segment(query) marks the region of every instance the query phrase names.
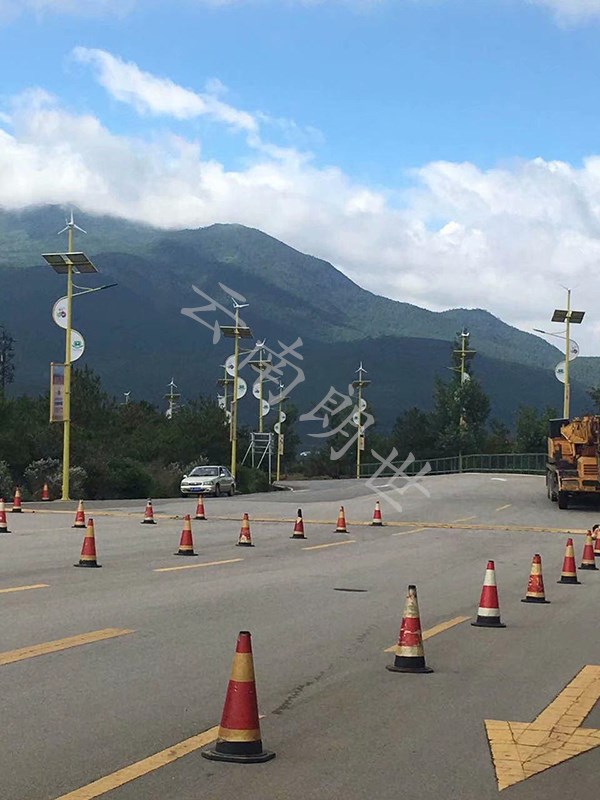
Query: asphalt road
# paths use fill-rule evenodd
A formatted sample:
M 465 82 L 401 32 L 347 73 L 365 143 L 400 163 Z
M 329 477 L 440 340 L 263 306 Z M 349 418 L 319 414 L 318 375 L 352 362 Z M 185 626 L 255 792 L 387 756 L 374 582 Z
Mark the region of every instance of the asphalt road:
M 568 531 L 574 531 L 576 558 L 580 562 L 584 531 L 600 518 L 600 512 L 586 507 L 561 512 L 546 499 L 542 478 L 519 476 L 464 475 L 427 478 L 425 495 L 416 488 L 391 496 L 401 509 L 381 500 L 385 528 L 370 527 L 375 496 L 363 481 L 326 481 L 292 485 L 295 491 L 205 501 L 208 521 L 193 523 L 196 559 L 175 558 L 184 513 L 194 512 L 194 499 L 155 501 L 156 526 L 140 525 L 145 501 L 91 503 L 101 570 L 76 569 L 83 531 L 72 529 L 73 511 L 62 512 L 60 503 L 30 505 L 22 515 L 7 514 L 12 534 L 0 536 L 0 695 L 2 800 L 178 800 L 378 798 L 487 800 L 499 794 L 483 720 L 532 722 L 585 665 L 600 665 L 598 622 L 600 572 L 580 573 L 581 586 L 557 586 Z M 252 631 L 263 741 L 278 757 L 265 765 L 220 764 L 203 760 L 198 749 L 174 761 L 172 747 L 219 724 L 237 633 L 245 629 Z M 397 638 L 408 583 L 417 584 L 424 631 L 459 616 L 475 616 L 487 559 L 496 561 L 503 630 L 478 629 L 464 621 L 428 639 L 424 647 L 432 675 L 400 675 L 385 670 L 394 654 L 384 652 Z M 502 791 L 515 800 L 597 799 L 600 751 L 600 746 Z M 36 656 L 16 650 L 106 629 L 131 632 Z M 533 554 L 542 554 L 548 605 L 522 604 Z M 168 751 L 147 774 L 125 783 L 112 774 L 164 750 Z M 254 548 L 236 548 L 242 512 L 249 512 Z M 304 510 L 307 540 L 292 541 L 289 537 L 298 505 Z M 340 502 L 345 506 L 349 534 L 333 533 Z M 600 709 L 597 704 L 584 725 L 600 729 Z M 154 570 L 193 564 L 208 566 L 168 572 Z M 44 588 L 2 591 L 43 584 Z

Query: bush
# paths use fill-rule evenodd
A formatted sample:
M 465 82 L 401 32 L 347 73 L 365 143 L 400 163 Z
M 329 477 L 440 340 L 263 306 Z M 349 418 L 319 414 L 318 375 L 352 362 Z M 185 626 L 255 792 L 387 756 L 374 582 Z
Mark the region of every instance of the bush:
M 91 499 L 123 499 L 151 497 L 154 483 L 152 476 L 146 465 L 132 459 L 125 459 L 105 461 L 98 459 L 88 465 L 88 475 L 86 483 L 87 496 Z
M 269 491 L 270 487 L 268 473 L 262 470 L 246 466 L 238 466 L 236 481 L 236 490 L 241 493 L 252 493 Z
M 24 470 L 24 478 L 26 486 L 33 498 L 40 499 L 43 486 L 47 482 L 51 499 L 62 497 L 62 464 L 58 459 L 44 458 L 33 462 Z M 83 497 L 84 486 L 87 479 L 87 472 L 81 467 L 70 467 L 69 472 L 70 495 L 77 499 Z
M 7 463 L 4 461 L 0 461 L 0 497 L 8 501 L 13 497 L 14 484 L 10 470 Z

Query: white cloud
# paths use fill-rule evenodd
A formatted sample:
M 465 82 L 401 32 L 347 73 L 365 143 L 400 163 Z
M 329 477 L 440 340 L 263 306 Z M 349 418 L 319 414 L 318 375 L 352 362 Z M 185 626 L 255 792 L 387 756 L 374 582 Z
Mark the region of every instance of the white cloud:
M 358 184 L 335 166 L 318 166 L 309 155 L 263 143 L 248 148 L 245 168 L 227 169 L 192 139 L 148 131 L 144 139 L 114 134 L 97 116 L 74 113 L 41 89 L 16 97 L 8 116 L 0 117 L 0 206 L 13 208 L 42 203 L 73 203 L 89 212 L 114 214 L 164 227 L 196 227 L 218 222 L 237 222 L 262 229 L 305 252 L 328 259 L 360 284 L 378 293 L 438 310 L 454 306 L 483 307 L 520 327 L 548 327 L 549 312 L 564 300 L 560 283 L 574 286 L 574 303 L 589 309 L 600 306 L 600 286 L 595 278 L 600 258 L 600 156 L 590 156 L 579 169 L 567 163 L 536 159 L 485 171 L 470 163 L 432 162 L 414 170 L 409 192 Z M 600 352 L 591 321 L 581 329 L 581 342 L 588 354 Z M 183 89 L 183 109 L 189 98 Z
M 258 127 L 256 121 L 251 114 L 237 109 L 223 102 L 213 93 L 198 93 L 180 86 L 168 79 L 157 77 L 141 70 L 135 63 L 124 61 L 103 50 L 78 47 L 72 53 L 79 62 L 91 64 L 96 72 L 98 81 L 115 99 L 133 106 L 138 112 L 156 115 L 169 115 L 181 120 L 202 116 L 206 116 L 218 122 L 224 122 L 236 128 L 255 133 Z M 222 92 L 222 83 L 218 88 Z
M 529 3 L 545 7 L 554 12 L 556 17 L 561 21 L 572 22 L 578 21 L 600 16 L 600 0 L 528 0 Z

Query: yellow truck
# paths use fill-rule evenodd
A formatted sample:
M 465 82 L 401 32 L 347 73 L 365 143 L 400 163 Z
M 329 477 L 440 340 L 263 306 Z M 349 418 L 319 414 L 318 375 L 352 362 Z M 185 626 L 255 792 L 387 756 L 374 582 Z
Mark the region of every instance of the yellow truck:
M 567 509 L 570 501 L 580 498 L 597 496 L 600 500 L 600 416 L 587 415 L 580 418 L 550 420 L 549 428 L 546 480 L 548 498 L 558 503 L 558 509 Z

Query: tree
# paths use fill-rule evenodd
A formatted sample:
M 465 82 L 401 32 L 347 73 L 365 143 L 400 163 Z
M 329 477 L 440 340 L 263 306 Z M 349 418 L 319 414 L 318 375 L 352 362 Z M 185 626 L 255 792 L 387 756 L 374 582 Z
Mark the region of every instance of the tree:
M 545 452 L 547 446 L 548 428 L 548 420 L 559 417 L 556 409 L 548 407 L 542 411 L 530 406 L 520 406 L 518 412 L 516 423 L 516 434 L 514 451 L 518 453 L 530 453 Z
M 507 426 L 496 418 L 490 421 L 490 429 L 485 444 L 484 452 L 493 454 L 508 453 L 512 452 L 513 448 L 513 444 L 511 440 L 510 432 Z
M 437 455 L 436 448 L 438 433 L 433 415 L 425 412 L 414 406 L 397 417 L 392 431 L 391 438 L 392 445 L 398 450 L 400 457 L 404 458 L 412 452 L 417 459 L 426 459 Z
M 14 365 L 14 340 L 3 325 L 0 328 L 0 392 L 5 395 L 6 386 L 14 381 L 15 368 Z
M 596 413 L 600 413 L 600 386 L 596 386 L 589 389 L 587 393 L 592 400 L 594 404 L 595 408 L 594 409 Z

